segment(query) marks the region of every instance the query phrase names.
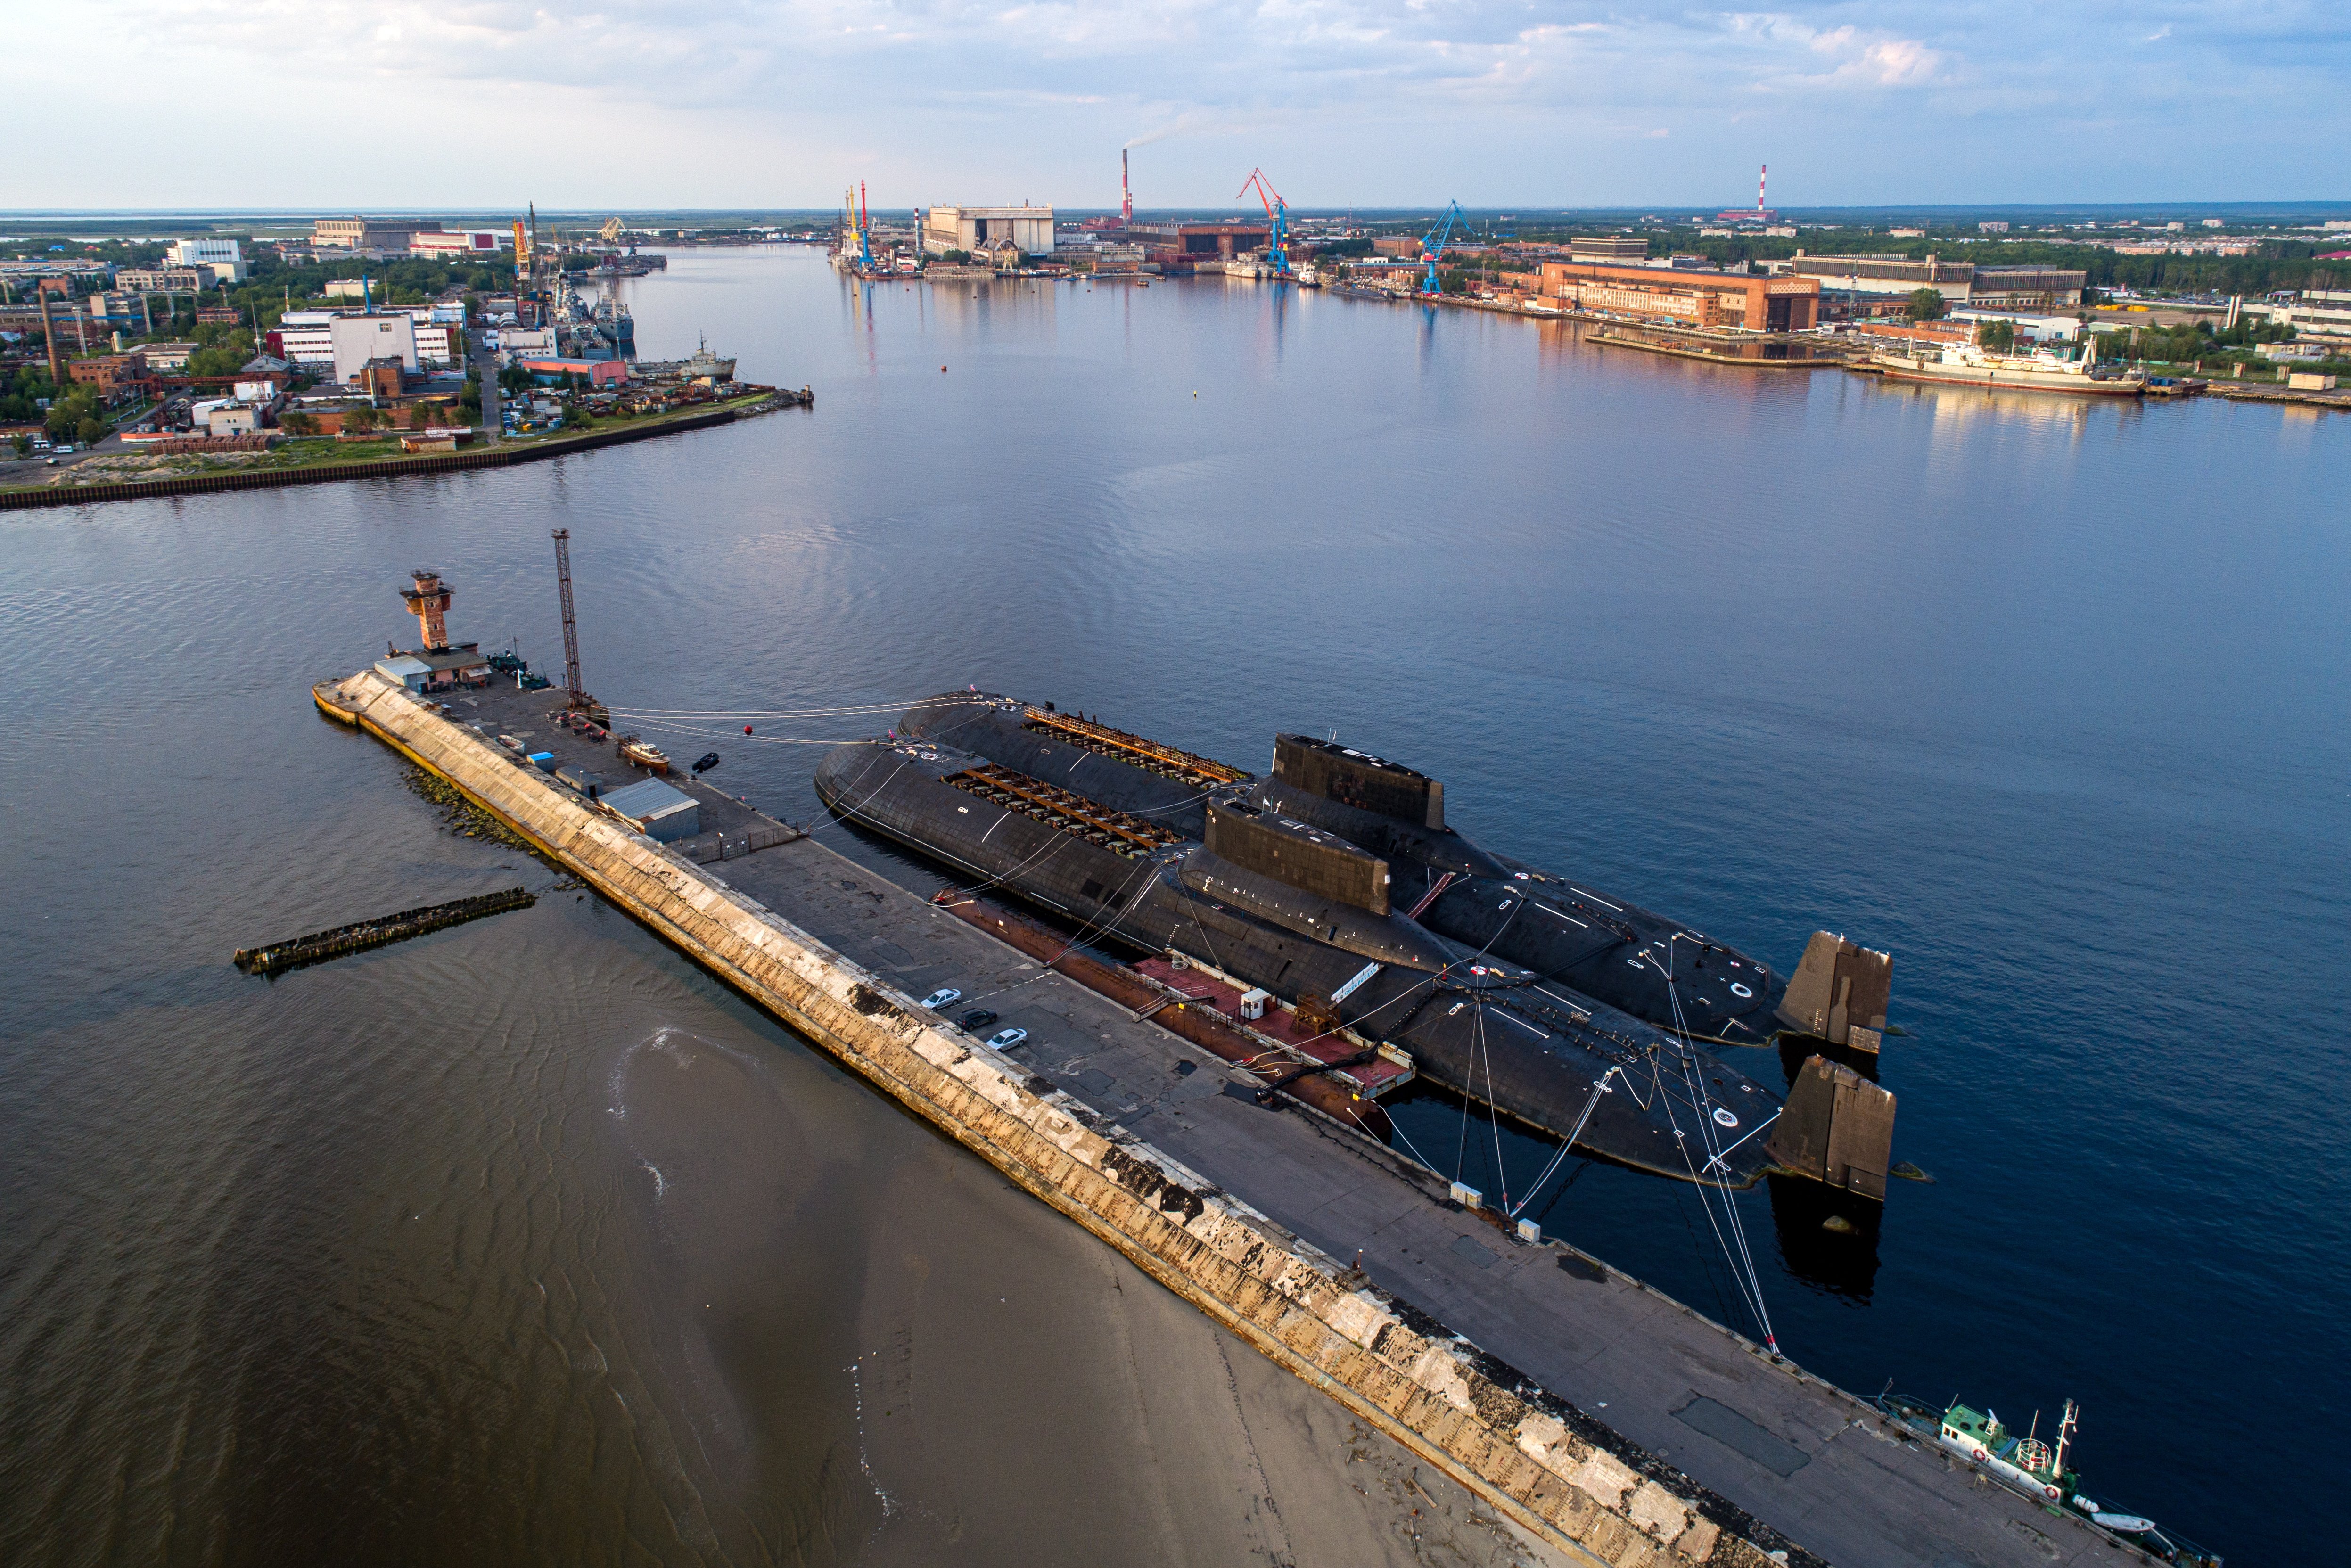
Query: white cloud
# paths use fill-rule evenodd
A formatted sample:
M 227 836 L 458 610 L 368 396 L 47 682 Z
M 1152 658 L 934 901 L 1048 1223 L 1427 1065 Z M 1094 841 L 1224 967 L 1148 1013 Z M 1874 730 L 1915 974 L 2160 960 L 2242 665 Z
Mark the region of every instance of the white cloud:
M 1768 159 L 1785 203 L 1932 196 L 1940 179 L 1991 198 L 2064 181 L 2082 196 L 2177 193 L 2180 181 L 2301 180 L 2336 117 L 2351 43 L 2312 0 L 2164 0 L 2161 27 L 2108 0 L 2076 13 L 2003 0 L 1956 9 L 1916 0 L 1789 0 L 1772 12 L 1622 10 L 1590 0 L 85 0 L 74 6 L 24 7 L 0 72 L 0 131 L 13 146 L 42 145 L 70 123 L 80 155 L 14 166 L 14 202 L 81 205 L 172 201 L 403 205 L 470 201 L 729 204 L 821 204 L 844 179 L 869 176 L 899 204 L 1008 188 L 1070 202 L 1114 200 L 1116 148 L 1132 142 L 1144 200 L 1215 204 L 1259 162 L 1301 204 L 1440 200 L 1448 193 L 1548 203 L 1717 199 Z M 201 138 L 201 155 L 157 156 L 153 113 L 224 101 L 197 83 L 235 83 L 239 134 Z M 2165 39 L 2177 26 L 2196 36 L 2194 53 L 2113 51 L 2105 38 Z M 66 77 L 52 63 L 84 55 L 92 37 L 108 39 L 107 70 Z M 1980 153 L 1963 170 L 1939 155 L 1957 131 Z M 254 120 L 284 113 L 282 134 Z

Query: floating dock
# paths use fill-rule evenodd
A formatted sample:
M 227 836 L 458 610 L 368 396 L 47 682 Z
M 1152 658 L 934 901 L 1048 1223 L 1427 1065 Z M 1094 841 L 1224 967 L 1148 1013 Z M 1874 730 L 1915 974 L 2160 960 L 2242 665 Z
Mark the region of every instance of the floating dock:
M 705 862 L 682 844 L 659 844 L 496 741 L 501 733 L 569 768 L 622 773 L 610 750 L 559 727 L 548 693 L 495 687 L 434 704 L 371 670 L 313 688 L 317 705 L 444 779 L 659 936 L 1250 1343 L 1470 1489 L 1521 1528 L 1583 1562 L 1617 1568 L 1871 1568 L 1879 1564 L 2105 1564 L 2150 1561 L 2079 1518 L 2037 1508 L 1860 1401 L 1562 1241 L 1527 1239 L 1451 1200 L 1446 1182 L 1290 1091 L 1264 1101 L 1276 1063 L 1238 1063 L 1164 1021 L 1174 1011 L 1081 982 L 1061 954 L 1030 954 L 991 931 L 986 905 L 952 908 L 898 885 L 695 780 L 672 780 L 699 802 L 704 837 L 763 847 Z M 913 999 L 947 985 L 1030 1033 L 1011 1053 L 994 1051 Z M 1193 971 L 1123 971 L 1183 998 L 1185 1019 L 1224 1013 Z

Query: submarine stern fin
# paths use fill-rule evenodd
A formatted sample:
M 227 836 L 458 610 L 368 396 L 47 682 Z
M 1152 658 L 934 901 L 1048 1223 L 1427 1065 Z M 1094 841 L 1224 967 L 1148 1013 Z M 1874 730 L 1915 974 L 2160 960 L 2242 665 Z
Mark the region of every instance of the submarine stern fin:
M 1886 1009 L 1890 995 L 1891 954 L 1860 947 L 1838 935 L 1815 931 L 1777 1009 L 1777 1019 L 1793 1031 L 1873 1054 L 1879 1051 L 1886 1022 Z
M 1886 1196 L 1896 1100 L 1890 1092 L 1849 1069 L 1815 1055 L 1807 1060 L 1789 1092 L 1784 1109 L 1765 1143 L 1766 1151 L 1787 1171 L 1881 1203 Z

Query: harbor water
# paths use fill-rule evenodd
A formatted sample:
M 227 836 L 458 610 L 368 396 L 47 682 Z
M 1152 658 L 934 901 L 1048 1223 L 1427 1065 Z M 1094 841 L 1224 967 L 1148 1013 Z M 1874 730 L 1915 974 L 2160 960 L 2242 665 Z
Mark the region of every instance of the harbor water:
M 549 528 L 569 528 L 586 685 L 674 756 L 720 752 L 713 780 L 917 887 L 938 874 L 823 820 L 807 781 L 824 746 L 885 728 L 891 704 L 967 683 L 1058 704 L 1258 770 L 1278 728 L 1336 736 L 1441 778 L 1448 819 L 1485 844 L 1648 904 L 1786 969 L 1816 926 L 1894 953 L 1896 1155 L 1924 1172 L 1852 1234 L 1762 1188 L 1710 1211 L 1688 1186 L 1572 1163 L 1537 1199 L 1546 1228 L 1852 1389 L 1963 1399 L 2020 1427 L 2078 1399 L 2085 1490 L 2253 1564 L 2324 1557 L 2346 1385 L 2351 1181 L 2345 1174 L 2351 657 L 2351 421 L 2280 406 L 2107 404 L 1697 364 L 1585 346 L 1575 325 L 1341 298 L 1242 283 L 858 285 L 803 248 L 687 252 L 624 290 L 644 354 L 684 354 L 703 331 L 752 379 L 816 389 L 816 408 L 508 470 L 0 516 L 0 690 L 11 719 L 0 927 L 16 972 L 0 998 L 0 1562 L 21 1563 L 1410 1562 L 1401 1470 L 1339 1411 L 528 856 L 452 831 L 388 750 L 317 716 L 307 689 L 413 637 L 396 594 L 416 566 L 445 573 L 455 632 L 561 671 Z M 538 904 L 272 979 L 237 973 L 235 949 L 524 883 Z M 1397 1107 L 1399 1135 L 1449 1177 L 1521 1193 L 1547 1151 L 1436 1094 Z M 1459 1510 L 1451 1561 L 1510 1561 Z

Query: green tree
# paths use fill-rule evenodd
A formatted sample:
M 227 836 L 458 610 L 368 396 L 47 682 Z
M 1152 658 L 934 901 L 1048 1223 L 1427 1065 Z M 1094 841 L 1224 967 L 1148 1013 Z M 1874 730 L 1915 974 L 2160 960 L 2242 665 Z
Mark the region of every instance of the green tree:
M 81 419 L 76 426 L 76 434 L 78 440 L 83 445 L 91 445 L 104 439 L 109 431 L 109 425 L 100 418 L 91 414 Z
M 97 395 L 91 388 L 83 386 L 75 388 L 53 402 L 45 421 L 46 431 L 53 442 L 73 441 L 83 421 L 96 418 L 100 412 Z
M 1995 352 L 2010 352 L 2015 347 L 2015 330 L 2013 323 L 2006 321 L 1986 321 L 1979 324 L 1976 340 L 1980 346 Z
M 366 434 L 377 429 L 382 416 L 371 406 L 360 405 L 345 410 L 342 420 L 342 427 L 346 433 Z
M 1913 323 L 1940 319 L 1947 314 L 1948 307 L 1945 299 L 1938 290 L 1929 287 L 1922 287 L 1909 295 L 1905 313 Z
M 308 437 L 317 434 L 319 423 L 315 416 L 307 413 L 297 411 L 287 413 L 280 418 L 280 425 L 288 434 L 299 437 Z

